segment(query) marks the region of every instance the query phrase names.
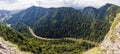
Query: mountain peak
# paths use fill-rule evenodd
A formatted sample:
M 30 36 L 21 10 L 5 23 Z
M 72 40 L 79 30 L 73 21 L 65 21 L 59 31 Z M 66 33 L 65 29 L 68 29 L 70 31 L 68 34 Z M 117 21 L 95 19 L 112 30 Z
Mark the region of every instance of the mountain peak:
M 36 8 L 38 6 L 31 6 L 31 8 Z
M 114 4 L 108 3 L 105 5 L 112 5 Z
M 103 8 L 107 8 L 111 6 L 112 5 L 114 4 L 106 3 L 108 4 L 106 4 L 99 8 L 99 9 Z

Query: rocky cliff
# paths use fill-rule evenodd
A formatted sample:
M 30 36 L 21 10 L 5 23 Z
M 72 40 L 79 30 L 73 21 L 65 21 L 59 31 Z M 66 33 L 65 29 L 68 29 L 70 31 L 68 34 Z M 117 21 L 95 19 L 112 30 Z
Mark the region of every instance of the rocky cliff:
M 21 50 L 18 50 L 17 46 L 7 41 L 6 41 L 0 37 L 0 54 L 28 54 L 30 53 L 19 51 Z
M 104 40 L 101 44 L 100 47 L 100 54 L 120 54 L 120 14 L 118 14 L 115 19 L 114 22 L 113 22 L 111 27 Z
M 112 26 L 111 26 L 109 31 L 106 35 L 103 41 L 99 47 L 95 47 L 83 53 L 84 54 L 120 54 L 120 14 L 117 14 L 116 19 L 115 17 L 113 24 L 112 22 Z

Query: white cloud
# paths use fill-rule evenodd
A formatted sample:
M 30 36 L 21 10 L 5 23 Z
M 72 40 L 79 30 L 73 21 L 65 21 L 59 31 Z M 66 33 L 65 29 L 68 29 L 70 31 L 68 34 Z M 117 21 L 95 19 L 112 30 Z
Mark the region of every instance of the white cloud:
M 0 9 L 12 10 L 21 9 L 27 8 L 31 6 L 35 5 L 36 1 L 32 0 L 18 0 L 14 2 L 13 2 L 6 0 L 2 1 L 0 0 Z
M 107 4 L 105 3 L 110 3 L 118 5 L 120 5 L 119 1 L 120 3 L 120 0 L 0 0 L 0 9 L 5 9 L 9 10 L 22 9 L 27 8 L 34 5 L 36 6 L 47 7 L 45 8 L 54 7 L 68 7 L 81 8 L 88 6 L 92 6 L 98 8 L 101 6 Z

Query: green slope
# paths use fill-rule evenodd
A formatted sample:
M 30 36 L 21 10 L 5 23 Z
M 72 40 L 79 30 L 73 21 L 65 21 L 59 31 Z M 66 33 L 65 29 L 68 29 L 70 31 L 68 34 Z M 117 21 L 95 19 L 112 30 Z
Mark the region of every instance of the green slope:
M 109 31 L 106 35 L 103 41 L 100 45 L 99 47 L 95 47 L 83 53 L 84 54 L 101 54 L 99 53 L 103 54 L 101 53 L 110 54 L 116 54 L 114 53 L 115 51 L 120 52 L 116 50 L 119 50 L 119 47 L 118 48 L 117 43 L 119 46 L 119 39 L 120 41 L 119 36 L 119 34 L 118 36 L 116 32 L 120 33 L 118 31 L 120 30 L 116 28 L 117 26 L 118 24 L 119 26 L 120 20 L 120 14 L 117 14 L 117 18 L 116 16 L 115 19 L 112 24 Z M 116 45 L 116 49 L 115 47 Z M 116 42 L 116 40 L 117 40 L 117 41 Z M 112 44 L 112 45 L 111 46 L 111 44 Z
M 44 54 L 50 53 L 48 54 L 56 54 L 61 53 L 62 54 L 66 53 L 75 54 L 73 53 L 79 54 L 95 46 L 95 44 L 90 44 L 92 43 L 83 40 L 79 40 L 79 42 L 77 41 L 72 41 L 71 39 L 67 39 L 53 40 L 44 40 L 35 38 L 35 37 L 23 34 L 20 33 L 11 28 L 6 26 L 2 24 L 0 24 L 0 36 L 4 38 L 4 39 L 13 43 L 14 44 L 18 45 L 18 48 L 22 50 L 23 51 L 27 51 L 39 54 L 41 53 Z
M 24 32 L 28 30 L 26 27 L 26 26 L 30 26 L 34 31 L 36 35 L 46 38 L 63 38 L 67 37 L 76 38 L 81 38 L 81 39 L 93 41 L 100 42 L 102 41 L 106 33 L 108 32 L 110 25 L 108 22 L 104 21 L 99 21 L 98 19 L 94 18 L 92 18 L 94 16 L 94 17 L 97 16 L 93 14 L 96 14 L 96 12 L 92 14 L 91 19 L 84 14 L 88 14 L 87 15 L 91 14 L 94 10 L 95 9 L 91 10 L 91 8 L 90 7 L 91 12 L 90 10 L 90 13 L 88 8 L 85 12 L 87 12 L 83 14 L 81 11 L 68 7 L 54 8 L 49 8 L 47 9 L 39 7 L 31 7 L 29 8 L 18 13 L 14 15 L 13 16 L 9 21 L 8 19 L 8 23 L 12 23 L 13 27 L 14 28 L 19 31 L 22 32 Z M 23 25 L 26 25 L 24 28 Z M 41 11 L 42 10 L 44 11 Z M 24 29 L 25 28 L 27 29 Z

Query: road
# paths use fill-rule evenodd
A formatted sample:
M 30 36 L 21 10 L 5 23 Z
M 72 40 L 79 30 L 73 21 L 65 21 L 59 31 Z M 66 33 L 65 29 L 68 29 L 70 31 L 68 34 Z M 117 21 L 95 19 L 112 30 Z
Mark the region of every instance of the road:
M 33 30 L 29 27 L 29 30 L 31 34 L 35 37 L 39 39 L 48 40 L 59 40 L 61 39 L 57 39 L 45 38 L 41 37 L 36 35 Z
M 57 40 L 66 39 L 78 42 L 85 42 L 96 45 L 97 47 L 99 44 L 99 43 L 91 41 L 81 39 L 71 38 L 61 38 L 57 39 L 49 38 L 44 38 L 40 36 L 37 36 L 31 28 L 29 26 L 29 30 L 31 34 L 35 37 L 39 39 L 48 40 Z

